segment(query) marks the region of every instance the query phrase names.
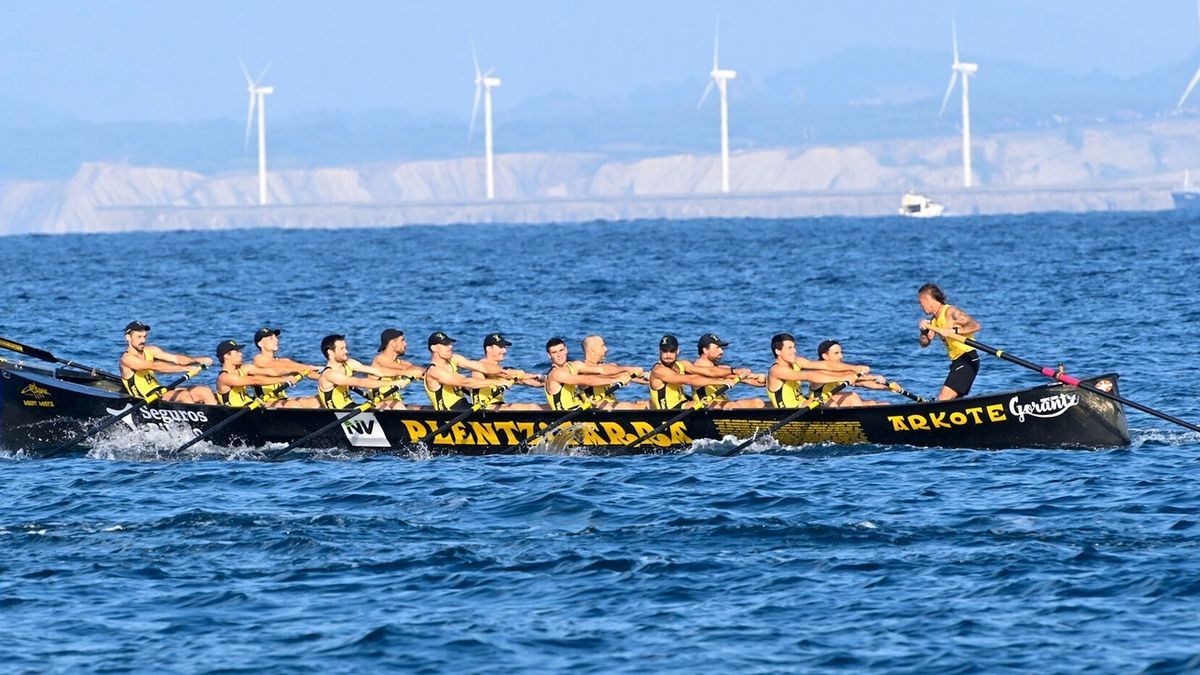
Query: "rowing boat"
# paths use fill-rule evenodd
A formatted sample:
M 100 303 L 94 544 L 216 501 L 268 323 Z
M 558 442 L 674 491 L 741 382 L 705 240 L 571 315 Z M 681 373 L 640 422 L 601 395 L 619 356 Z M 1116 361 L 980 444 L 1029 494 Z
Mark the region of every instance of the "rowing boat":
M 673 452 L 685 450 L 701 439 L 751 438 L 794 411 L 777 409 L 701 410 L 673 423 L 633 448 L 628 444 L 679 414 L 673 410 L 587 410 L 547 438 L 537 437 L 563 415 L 555 411 L 478 411 L 421 445 L 420 440 L 460 414 L 456 411 L 413 410 L 367 411 L 306 442 L 306 447 L 406 453 L 419 449 L 432 454 L 478 455 L 529 452 L 545 445 L 603 455 Z M 818 408 L 772 434 L 782 446 L 822 443 L 992 449 L 1013 448 L 1093 448 L 1123 446 L 1131 441 L 1122 405 L 1080 388 L 1054 383 L 1025 389 L 947 401 L 852 408 Z M 49 370 L 0 363 L 0 443 L 6 449 L 36 455 L 49 451 L 90 424 L 125 410 L 136 403 L 110 382 L 64 368 Z M 220 446 L 276 447 L 300 439 L 349 412 L 315 409 L 268 409 L 251 411 L 216 432 L 208 441 Z M 136 434 L 155 428 L 175 432 L 185 439 L 212 429 L 240 409 L 158 401 L 127 416 L 114 429 Z M 1116 395 L 1118 374 L 1108 374 L 1083 381 Z

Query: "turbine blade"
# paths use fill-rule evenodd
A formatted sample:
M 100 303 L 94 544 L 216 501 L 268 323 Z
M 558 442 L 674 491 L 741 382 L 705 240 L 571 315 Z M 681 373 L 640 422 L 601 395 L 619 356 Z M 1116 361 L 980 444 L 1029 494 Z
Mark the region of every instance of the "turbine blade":
M 945 93 L 939 114 L 940 119 L 943 115 L 950 96 L 956 83 L 958 75 L 958 71 L 954 69 L 947 89 Z
M 258 77 L 254 82 L 254 85 L 258 85 L 261 81 L 270 68 L 273 63 L 268 63 L 266 67 L 261 71 Z
M 249 97 L 249 103 L 246 127 L 245 129 L 244 150 L 248 149 L 248 144 L 251 132 L 252 123 L 255 106 L 255 93 L 252 88 Z
M 714 80 L 710 79 L 698 104 L 696 109 L 700 109 L 710 93 L 712 89 L 714 84 Z
M 243 61 L 239 57 L 238 61 L 242 71 L 244 75 L 248 86 L 253 86 L 254 83 L 250 76 L 248 71 Z
M 956 66 L 959 62 L 959 54 L 957 41 L 956 20 L 952 19 L 952 33 L 953 55 L 953 61 Z
M 472 138 L 477 118 L 483 85 L 481 80 L 477 79 L 477 83 L 470 121 L 469 128 L 468 139 Z
M 715 27 L 714 42 L 713 67 L 714 71 L 719 69 L 719 61 L 718 57 L 719 53 L 719 24 Z
M 471 49 L 474 68 L 475 75 L 476 79 L 480 79 L 481 75 L 476 49 L 472 41 Z
M 1176 106 L 1176 110 L 1180 110 L 1189 96 L 1200 80 L 1200 69 L 1199 67 L 1193 76 Z

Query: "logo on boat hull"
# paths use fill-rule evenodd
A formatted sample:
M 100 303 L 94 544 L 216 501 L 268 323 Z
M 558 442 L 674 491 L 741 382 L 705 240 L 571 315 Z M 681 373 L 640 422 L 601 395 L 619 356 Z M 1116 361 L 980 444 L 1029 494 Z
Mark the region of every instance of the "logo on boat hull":
M 1061 393 L 1041 398 L 1032 402 L 1020 404 L 1016 395 L 1009 400 L 1009 412 L 1017 418 L 1018 422 L 1024 423 L 1026 416 L 1041 418 L 1053 418 L 1061 415 L 1079 403 L 1079 395 L 1074 393 Z
M 105 408 L 106 412 L 113 416 L 119 415 L 126 412 L 131 408 L 131 404 L 127 404 L 119 409 Z M 122 418 L 122 422 L 131 430 L 135 430 L 136 428 L 133 421 L 129 415 Z
M 21 392 L 21 394 L 27 397 L 34 398 L 39 400 L 44 399 L 50 396 L 50 391 L 34 383 L 29 383 Z
M 373 413 L 368 412 L 355 415 L 355 417 L 342 423 L 341 427 L 349 442 L 356 447 L 390 447 L 390 443 L 383 431 L 382 427 Z

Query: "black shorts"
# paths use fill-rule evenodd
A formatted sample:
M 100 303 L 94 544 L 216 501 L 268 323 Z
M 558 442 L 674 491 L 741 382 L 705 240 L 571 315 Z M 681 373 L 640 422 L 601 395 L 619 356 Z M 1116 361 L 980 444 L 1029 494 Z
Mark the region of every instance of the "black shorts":
M 978 351 L 972 350 L 951 362 L 949 372 L 944 385 L 957 393 L 960 397 L 968 395 L 979 370 L 980 362 Z

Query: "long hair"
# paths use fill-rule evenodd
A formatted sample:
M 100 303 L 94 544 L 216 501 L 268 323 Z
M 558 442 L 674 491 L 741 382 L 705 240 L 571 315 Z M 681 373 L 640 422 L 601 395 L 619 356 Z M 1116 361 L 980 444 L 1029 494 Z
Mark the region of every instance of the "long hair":
M 927 293 L 936 301 L 942 304 L 947 304 L 947 299 L 945 294 L 936 284 L 930 283 L 926 283 L 920 287 L 918 293 L 919 295 Z

